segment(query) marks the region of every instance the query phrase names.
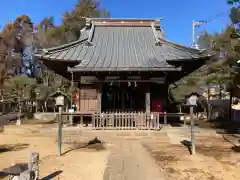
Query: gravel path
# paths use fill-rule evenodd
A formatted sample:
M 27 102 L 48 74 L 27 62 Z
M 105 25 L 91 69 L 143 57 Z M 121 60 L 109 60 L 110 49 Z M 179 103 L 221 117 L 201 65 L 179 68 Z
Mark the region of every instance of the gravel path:
M 163 175 L 159 170 L 159 168 L 155 163 L 148 153 L 140 143 L 140 141 L 130 140 L 118 140 L 118 141 L 113 144 L 115 144 L 110 155 L 109 156 L 108 160 L 107 167 L 104 173 L 103 180 L 163 180 L 165 179 Z

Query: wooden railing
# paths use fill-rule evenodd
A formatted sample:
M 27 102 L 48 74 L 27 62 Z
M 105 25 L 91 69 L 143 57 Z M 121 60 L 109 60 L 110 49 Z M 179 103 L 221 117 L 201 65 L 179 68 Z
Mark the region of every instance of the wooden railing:
M 154 113 L 134 112 L 105 112 L 101 113 L 97 113 L 93 114 L 92 121 L 93 130 L 94 129 L 134 129 L 145 130 L 147 129 L 152 130 L 156 130 L 160 129 L 159 117 L 159 113 Z
M 168 117 L 183 117 L 184 125 L 185 123 L 185 114 L 183 113 L 167 113 L 165 112 L 160 114 L 155 112 L 148 113 L 144 112 L 119 112 L 113 111 L 115 112 L 101 112 L 103 113 L 98 112 L 87 114 L 79 112 L 72 113 L 66 112 L 61 113 L 61 118 L 63 122 L 72 124 L 72 120 L 74 116 L 79 116 L 81 119 L 80 124 L 83 128 L 83 121 L 82 117 L 87 115 L 92 117 L 92 127 L 94 130 L 101 129 L 115 129 L 126 130 L 131 129 L 146 130 L 158 130 L 161 128 L 161 124 L 167 125 L 168 124 L 167 119 L 168 121 Z M 163 116 L 163 119 L 159 118 Z

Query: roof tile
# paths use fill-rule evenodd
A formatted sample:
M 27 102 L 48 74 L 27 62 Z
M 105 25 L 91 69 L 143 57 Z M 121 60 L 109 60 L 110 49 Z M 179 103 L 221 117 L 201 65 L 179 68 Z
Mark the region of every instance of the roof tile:
M 40 59 L 65 60 L 79 61 L 78 65 L 70 69 L 73 71 L 81 71 L 104 70 L 109 71 L 139 70 L 149 68 L 159 69 L 164 68 L 175 68 L 167 63 L 168 61 L 175 60 L 189 60 L 201 58 L 206 56 L 203 52 L 175 44 L 160 38 L 159 39 L 160 45 L 156 45 L 156 39 L 153 28 L 150 26 L 120 26 L 122 25 L 114 26 L 100 26 L 95 25 L 94 27 L 92 40 L 90 45 L 85 44 L 88 38 L 89 33 L 89 29 L 82 32 L 81 38 L 77 41 L 70 44 L 58 48 L 47 50 L 47 53 L 41 55 L 37 55 Z M 160 29 L 157 29 L 157 34 L 161 34 Z

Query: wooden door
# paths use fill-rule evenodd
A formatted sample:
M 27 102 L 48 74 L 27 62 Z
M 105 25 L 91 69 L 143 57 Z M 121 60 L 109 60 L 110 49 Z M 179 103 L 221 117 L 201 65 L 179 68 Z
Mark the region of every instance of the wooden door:
M 96 88 L 89 86 L 84 86 L 80 88 L 80 92 L 79 105 L 79 111 L 83 113 L 89 113 L 98 112 L 98 108 L 99 102 L 98 97 L 97 88 Z

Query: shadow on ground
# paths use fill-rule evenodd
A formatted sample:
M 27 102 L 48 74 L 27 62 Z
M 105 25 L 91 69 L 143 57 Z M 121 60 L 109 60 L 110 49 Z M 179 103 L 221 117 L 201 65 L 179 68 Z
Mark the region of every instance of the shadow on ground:
M 182 154 L 186 153 L 186 150 L 181 146 L 183 145 L 175 145 L 163 143 L 157 146 L 151 143 L 152 144 L 146 143 L 142 143 L 142 145 L 151 155 L 156 161 L 157 162 L 161 162 L 161 166 L 165 167 L 165 165 L 169 165 L 169 164 L 178 162 L 180 160 L 179 157 L 176 156 L 176 154 Z M 172 151 L 173 148 L 176 151 Z
M 229 120 L 229 116 L 228 111 L 225 111 L 216 116 L 212 116 L 210 120 L 206 121 L 202 120 L 198 120 L 197 123 L 199 127 L 203 128 L 207 128 L 216 129 L 218 133 L 223 134 L 240 134 L 240 122 L 236 122 L 236 121 Z
M 240 148 L 239 146 L 233 146 L 229 148 L 220 146 L 218 145 L 207 146 L 203 145 L 197 145 L 196 148 L 196 152 L 197 152 L 204 155 L 205 156 L 213 157 L 217 159 L 218 160 L 224 157 L 226 157 L 233 153 L 238 153 Z
M 1 171 L 0 172 L 0 179 L 2 179 L 8 176 L 8 173 Z
M 10 167 L 5 169 L 2 171 L 0 171 L 0 179 L 3 179 L 9 175 L 18 175 L 23 172 L 27 170 L 28 170 L 28 164 L 24 163 L 20 163 L 22 164 L 16 164 Z M 56 177 L 62 173 L 64 171 L 59 170 L 57 171 L 56 171 L 48 175 L 41 179 L 42 180 L 48 180 L 55 179 L 55 177 Z
M 207 156 L 215 156 L 215 155 L 220 157 L 223 156 L 224 153 L 239 153 L 240 151 L 240 146 L 235 144 L 227 138 L 224 136 L 223 135 L 223 139 L 227 142 L 231 144 L 232 146 L 231 148 L 225 147 L 219 145 L 215 145 L 209 146 L 202 144 L 196 144 L 196 151 Z M 187 140 L 184 140 L 180 142 L 187 148 L 190 154 L 192 154 L 191 149 L 191 145 L 192 145 L 191 141 Z M 240 139 L 239 142 L 240 144 Z
M 173 117 L 169 116 L 168 118 L 167 116 L 167 122 L 170 126 L 175 127 L 180 127 L 184 124 L 182 123 L 184 122 L 180 121 L 180 117 Z M 162 117 L 160 117 L 160 123 L 163 124 L 164 124 L 164 118 Z
M 106 147 L 105 147 L 103 142 L 96 137 L 94 139 L 89 141 L 88 143 L 81 142 L 77 143 L 77 142 L 66 143 L 72 145 L 72 148 L 67 151 L 63 153 L 63 155 L 75 150 L 79 150 L 81 149 L 88 150 L 101 151 L 106 149 Z
M 4 131 L 4 126 L 1 126 L 0 124 L 0 133 L 3 133 Z
M 20 151 L 24 149 L 28 148 L 29 144 L 24 144 L 18 143 L 20 144 L 14 144 L 0 145 L 0 153 L 2 153 L 12 151 Z
M 239 153 L 240 151 L 240 145 L 236 145 L 235 143 L 230 140 L 230 139 L 223 135 L 223 139 L 228 142 L 232 145 L 232 148 L 231 149 L 237 153 Z M 240 144 L 240 140 L 238 140 L 239 144 Z
M 214 129 L 218 129 L 218 133 L 225 133 L 232 134 L 236 134 L 240 133 L 240 123 L 235 123 L 237 122 L 230 121 L 226 118 L 227 119 L 223 119 L 217 118 L 218 119 L 211 120 L 207 123 L 210 123 Z
M 181 144 L 185 146 L 185 148 L 186 146 L 188 150 L 191 155 L 192 153 L 191 147 L 192 145 L 191 141 L 187 140 L 183 140 L 182 142 L 181 140 Z
M 24 120 L 23 123 L 23 124 L 38 125 L 40 124 L 41 125 L 47 124 L 46 125 L 56 124 L 58 122 L 55 120 L 42 120 L 30 119 L 26 119 L 28 120 Z
M 23 172 L 27 170 L 28 170 L 28 164 L 26 163 L 17 163 L 19 164 L 15 164 L 7 168 L 3 169 L 3 171 L 0 171 L 0 179 L 2 179 L 8 176 L 9 175 L 18 175 Z
M 41 179 L 42 180 L 49 180 L 53 179 L 61 174 L 63 171 L 59 170 L 57 171 L 56 171 Z

